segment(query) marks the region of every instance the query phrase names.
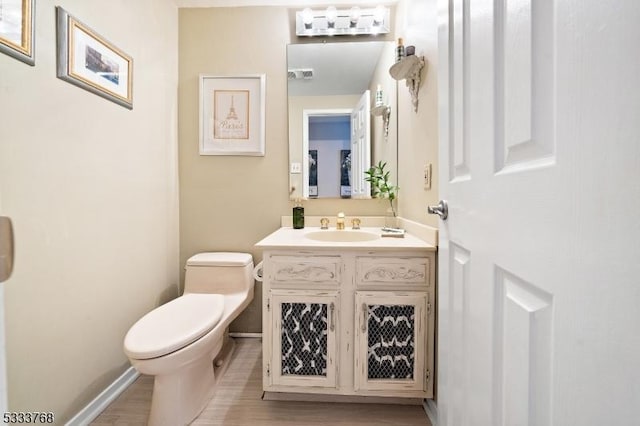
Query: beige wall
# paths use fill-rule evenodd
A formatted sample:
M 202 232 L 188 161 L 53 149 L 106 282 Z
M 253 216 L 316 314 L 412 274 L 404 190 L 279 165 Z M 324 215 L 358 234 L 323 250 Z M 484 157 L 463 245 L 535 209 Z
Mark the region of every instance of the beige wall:
M 251 252 L 256 263 L 261 259 L 261 253 L 252 245 L 278 228 L 281 215 L 290 215 L 293 204 L 289 201 L 286 54 L 287 43 L 309 41 L 297 39 L 291 32 L 292 11 L 284 7 L 249 7 L 180 9 L 180 58 L 179 115 L 180 177 L 180 213 L 181 265 L 194 253 L 207 250 L 233 250 Z M 414 0 L 401 3 L 395 15 L 396 31 L 417 48 L 417 53 L 427 56 L 429 67 L 420 92 L 420 108 L 417 114 L 413 112 L 409 94 L 404 82 L 398 82 L 397 122 L 399 151 L 399 211 L 402 216 L 418 222 L 437 226 L 437 219 L 426 216 L 426 205 L 437 203 L 437 101 L 435 65 L 437 42 L 436 0 Z M 198 155 L 198 77 L 201 73 L 215 75 L 266 74 L 266 157 L 219 157 Z M 306 215 L 327 215 L 333 218 L 339 210 L 351 215 L 383 215 L 387 204 L 379 200 L 351 200 L 319 199 L 304 202 Z M 230 328 L 234 331 L 261 332 L 261 288 L 258 282 L 255 300 Z M 434 175 L 433 190 L 423 190 L 423 168 L 427 162 L 432 162 Z
M 113 0 L 109 2 L 80 0 L 36 1 L 36 67 L 31 67 L 0 53 L 0 214 L 13 217 L 17 244 L 15 274 L 5 285 L 9 410 L 14 411 L 53 411 L 58 424 L 63 424 L 130 366 L 121 346 L 127 329 L 145 313 L 177 294 L 178 270 L 177 103 L 177 9 L 172 0 Z M 55 5 L 60 5 L 134 58 L 134 110 L 129 110 L 56 78 Z
M 253 244 L 277 228 L 282 215 L 289 211 L 287 188 L 286 78 L 285 63 L 288 28 L 277 23 L 287 21 L 287 11 L 283 8 L 264 7 L 260 8 L 230 8 L 180 9 L 179 40 L 179 145 L 180 195 L 180 258 L 183 265 L 188 257 L 200 251 L 240 251 L 252 253 L 257 264 L 261 255 L 253 248 Z M 266 155 L 262 157 L 220 156 L 198 156 L 198 82 L 199 74 L 226 76 L 253 74 L 266 74 Z M 248 321 L 236 321 L 236 330 L 260 332 L 260 289 L 258 285 L 254 302 L 247 309 L 244 316 Z
M 180 30 L 179 43 L 180 61 L 179 106 L 180 184 L 180 217 L 181 263 L 198 251 L 213 250 L 245 251 L 253 254 L 256 264 L 261 258 L 261 252 L 252 247 L 255 243 L 279 227 L 281 215 L 290 215 L 293 204 L 289 201 L 286 51 L 287 44 L 291 42 L 289 10 L 284 7 L 242 7 L 226 8 L 180 9 Z M 262 157 L 198 156 L 198 77 L 201 73 L 213 75 L 266 74 L 266 155 Z M 378 200 L 346 200 L 327 199 L 304 202 L 305 214 L 334 216 L 341 210 L 353 215 L 379 215 L 384 213 L 385 205 Z M 261 332 L 261 288 L 258 283 L 255 299 L 242 316 L 232 324 L 231 331 Z
M 396 28 L 399 37 L 403 37 L 405 45 L 416 45 L 416 54 L 425 56 L 427 64 L 422 73 L 422 81 L 419 92 L 419 111 L 414 113 L 409 92 L 404 81 L 399 82 L 398 93 L 399 183 L 399 212 L 402 217 L 421 223 L 437 227 L 438 223 L 437 216 L 425 214 L 427 206 L 438 204 L 438 116 L 437 77 L 437 0 L 401 0 L 397 7 Z M 432 162 L 433 180 L 431 190 L 425 191 L 423 181 L 424 165 Z

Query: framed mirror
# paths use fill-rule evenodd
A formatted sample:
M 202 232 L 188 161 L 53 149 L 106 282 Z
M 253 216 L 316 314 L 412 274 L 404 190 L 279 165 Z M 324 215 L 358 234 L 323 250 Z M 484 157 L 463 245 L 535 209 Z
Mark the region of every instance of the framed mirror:
M 389 74 L 389 69 L 394 62 L 395 44 L 389 41 L 349 42 L 292 44 L 287 47 L 290 199 L 336 198 L 351 199 L 370 198 L 370 185 L 364 180 L 365 172 L 371 165 L 381 161 L 385 162 L 394 182 L 397 182 L 397 83 Z M 372 114 L 381 103 L 390 107 L 391 114 L 386 128 L 381 116 Z

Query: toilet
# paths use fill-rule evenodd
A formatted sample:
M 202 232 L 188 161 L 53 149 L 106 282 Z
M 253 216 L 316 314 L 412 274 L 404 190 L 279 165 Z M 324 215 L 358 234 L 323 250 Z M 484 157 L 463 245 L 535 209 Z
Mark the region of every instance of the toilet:
M 196 254 L 186 261 L 185 287 L 183 295 L 149 312 L 132 326 L 125 337 L 124 350 L 134 368 L 140 373 L 155 376 L 151 409 L 148 424 L 154 426 L 162 425 L 173 426 L 190 424 L 204 408 L 212 396 L 217 378 L 224 370 L 233 348 L 233 340 L 228 337 L 228 324 L 243 311 L 254 297 L 253 259 L 249 253 L 210 252 Z

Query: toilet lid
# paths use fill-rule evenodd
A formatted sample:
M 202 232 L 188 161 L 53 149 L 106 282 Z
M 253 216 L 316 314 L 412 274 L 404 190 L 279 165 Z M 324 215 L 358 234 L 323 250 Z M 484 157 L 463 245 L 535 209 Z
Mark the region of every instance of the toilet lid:
M 177 298 L 149 312 L 133 325 L 125 337 L 124 345 L 125 353 L 132 359 L 148 359 L 162 356 L 175 351 L 195 341 L 206 334 L 219 322 L 224 310 L 224 296 L 219 294 L 198 294 L 190 293 Z

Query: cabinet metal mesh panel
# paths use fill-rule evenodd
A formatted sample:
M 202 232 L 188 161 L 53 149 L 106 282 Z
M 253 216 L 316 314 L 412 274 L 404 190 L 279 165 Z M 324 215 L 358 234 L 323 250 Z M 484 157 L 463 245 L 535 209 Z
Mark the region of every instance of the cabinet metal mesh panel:
M 413 379 L 415 352 L 414 332 L 415 326 L 415 307 L 411 305 L 368 305 L 368 319 L 367 323 L 368 337 L 368 379 Z
M 282 358 L 281 367 L 282 375 L 311 376 L 327 376 L 327 304 L 307 303 L 282 303 L 281 308 L 282 321 L 281 342 L 281 350 Z

